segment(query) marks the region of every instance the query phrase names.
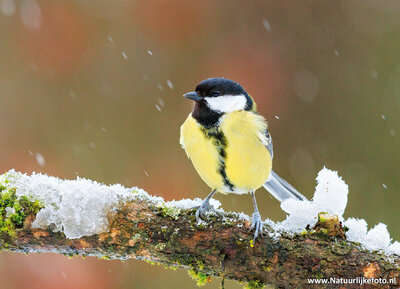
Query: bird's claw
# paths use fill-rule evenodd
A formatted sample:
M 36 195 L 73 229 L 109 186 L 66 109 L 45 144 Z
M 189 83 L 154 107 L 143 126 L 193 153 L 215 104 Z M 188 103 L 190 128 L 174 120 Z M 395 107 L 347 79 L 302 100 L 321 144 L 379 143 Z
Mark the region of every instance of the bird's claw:
M 196 222 L 198 223 L 202 220 L 200 219 L 205 219 L 206 215 L 206 211 L 207 212 L 211 210 L 215 210 L 214 207 L 209 204 L 209 202 L 203 202 L 198 208 L 196 212 Z
M 255 230 L 254 234 L 253 243 L 258 236 L 263 236 L 263 222 L 262 222 L 260 214 L 258 212 L 254 212 L 252 216 L 252 224 L 250 228 L 250 230 Z

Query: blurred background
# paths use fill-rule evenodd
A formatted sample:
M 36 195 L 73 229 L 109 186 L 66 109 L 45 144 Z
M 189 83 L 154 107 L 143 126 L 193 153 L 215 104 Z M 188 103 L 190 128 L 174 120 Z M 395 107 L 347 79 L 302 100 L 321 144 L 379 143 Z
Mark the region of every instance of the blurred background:
M 179 127 L 191 110 L 192 103 L 182 98 L 182 94 L 192 90 L 199 81 L 209 77 L 225 77 L 240 82 L 257 102 L 260 113 L 268 119 L 275 149 L 274 169 L 307 196 L 312 198 L 317 173 L 324 166 L 338 171 L 350 187 L 349 202 L 344 216 L 365 218 L 370 226 L 382 222 L 387 224 L 393 238 L 400 240 L 399 205 L 400 62 L 400 2 L 395 0 L 297 1 L 197 1 L 177 0 L 129 1 L 123 0 L 101 1 L 0 0 L 0 174 L 12 168 L 27 173 L 35 171 L 70 179 L 78 176 L 106 183 L 120 183 L 126 186 L 138 186 L 167 200 L 199 197 L 204 198 L 210 190 L 200 179 L 179 144 Z M 92 258 L 68 258 L 51 254 L 27 255 L 0 253 L 0 277 L 3 288 L 177 288 L 197 288 L 185 270 L 171 271 L 139 261 L 103 261 Z M 261 215 L 276 221 L 286 218 L 277 203 L 261 188 L 257 194 Z M 252 213 L 252 202 L 249 196 L 217 195 L 225 209 Z M 205 288 L 218 288 L 220 280 L 215 279 Z M 237 283 L 228 282 L 227 288 L 242 288 Z

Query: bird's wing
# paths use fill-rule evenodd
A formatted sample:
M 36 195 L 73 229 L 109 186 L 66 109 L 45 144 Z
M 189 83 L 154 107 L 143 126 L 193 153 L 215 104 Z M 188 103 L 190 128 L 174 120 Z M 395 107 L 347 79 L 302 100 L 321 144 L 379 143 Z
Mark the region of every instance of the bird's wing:
M 268 190 L 271 195 L 281 202 L 287 199 L 291 198 L 299 200 L 306 200 L 308 199 L 299 192 L 292 186 L 273 171 L 271 173 L 268 179 L 264 185 L 264 188 Z M 264 132 L 264 137 L 260 139 L 267 148 L 271 156 L 271 160 L 273 157 L 273 143 L 272 138 L 267 128 Z
M 271 171 L 271 173 L 268 179 L 264 185 L 263 185 L 266 190 L 274 197 L 279 201 L 282 202 L 287 199 L 293 198 L 294 199 L 304 201 L 308 199 L 304 196 L 286 181 L 273 171 Z
M 273 143 L 272 138 L 267 128 L 266 128 L 263 133 L 261 137 L 260 138 L 261 142 L 265 145 L 269 152 L 271 156 L 271 160 L 273 157 Z

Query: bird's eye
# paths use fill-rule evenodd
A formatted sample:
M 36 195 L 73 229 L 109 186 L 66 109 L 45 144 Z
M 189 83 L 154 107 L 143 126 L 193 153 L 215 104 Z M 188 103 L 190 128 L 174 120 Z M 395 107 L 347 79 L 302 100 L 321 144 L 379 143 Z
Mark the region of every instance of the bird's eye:
M 213 91 L 211 95 L 213 96 L 211 97 L 216 97 L 220 95 L 220 91 Z

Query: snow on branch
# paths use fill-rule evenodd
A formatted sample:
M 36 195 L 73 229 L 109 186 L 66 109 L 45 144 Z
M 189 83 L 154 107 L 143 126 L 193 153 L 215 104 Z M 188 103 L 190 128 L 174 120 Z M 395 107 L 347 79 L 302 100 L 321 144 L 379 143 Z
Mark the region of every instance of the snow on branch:
M 288 215 L 285 221 L 276 223 L 266 219 L 266 236 L 253 242 L 253 233 L 249 232 L 250 220 L 248 215 L 223 211 L 218 201 L 213 200 L 214 211 L 209 213 L 205 221 L 196 224 L 195 211 L 201 199 L 166 202 L 161 197 L 154 197 L 137 188 L 126 188 L 120 185 L 109 186 L 84 179 L 64 180 L 40 174 L 26 175 L 12 170 L 0 176 L 0 249 L 19 252 L 52 252 L 70 255 L 96 256 L 105 259 L 142 259 L 172 267 L 191 268 L 191 274 L 201 283 L 209 281 L 211 275 L 244 282 L 255 288 L 260 288 L 264 284 L 271 284 L 280 288 L 313 287 L 308 282 L 308 278 L 390 278 L 397 277 L 400 282 L 400 242 L 392 242 L 385 224 L 379 224 L 368 231 L 366 220 L 350 218 L 344 221 L 343 214 L 347 203 L 348 187 L 337 173 L 324 168 L 318 175 L 316 191 L 312 201 L 287 200 L 280 205 Z M 352 288 L 353 284 L 345 284 L 343 288 Z

